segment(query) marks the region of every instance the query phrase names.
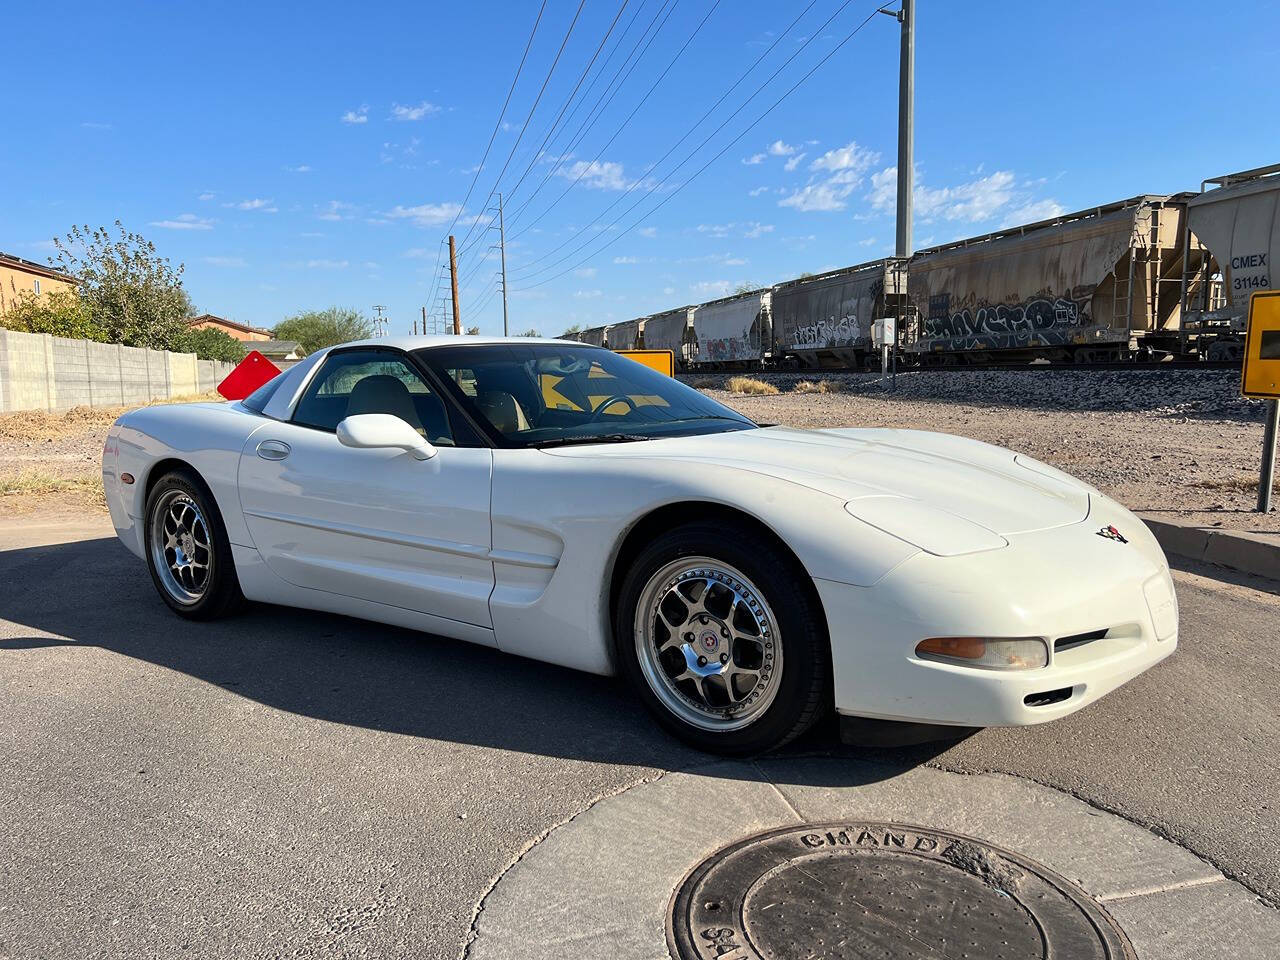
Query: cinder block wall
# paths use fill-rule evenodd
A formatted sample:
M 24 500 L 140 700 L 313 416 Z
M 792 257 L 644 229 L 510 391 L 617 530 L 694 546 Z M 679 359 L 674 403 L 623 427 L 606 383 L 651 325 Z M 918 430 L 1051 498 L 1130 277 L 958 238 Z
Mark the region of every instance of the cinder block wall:
M 232 363 L 198 360 L 196 355 L 138 348 L 0 329 L 0 412 L 36 409 L 58 412 L 76 406 L 111 406 L 144 402 L 211 391 L 235 367 Z

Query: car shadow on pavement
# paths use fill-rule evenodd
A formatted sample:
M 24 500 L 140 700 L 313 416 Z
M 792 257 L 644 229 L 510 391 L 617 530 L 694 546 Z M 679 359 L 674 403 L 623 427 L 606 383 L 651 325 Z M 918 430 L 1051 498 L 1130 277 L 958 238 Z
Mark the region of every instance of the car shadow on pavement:
M 564 758 L 678 770 L 702 766 L 715 759 L 677 742 L 660 729 L 620 681 L 589 675 L 462 642 L 340 616 L 255 604 L 236 617 L 208 623 L 189 622 L 173 615 L 157 596 L 144 566 L 111 537 L 0 552 L 0 618 L 30 628 L 32 635 L 0 639 L 0 664 L 7 653 L 31 648 L 93 646 L 182 673 L 273 708 L 328 721 L 392 733 Z M 783 750 L 784 756 L 839 755 L 850 761 L 838 779 L 882 780 L 929 760 L 952 744 L 866 751 L 840 745 L 833 722 L 820 726 Z

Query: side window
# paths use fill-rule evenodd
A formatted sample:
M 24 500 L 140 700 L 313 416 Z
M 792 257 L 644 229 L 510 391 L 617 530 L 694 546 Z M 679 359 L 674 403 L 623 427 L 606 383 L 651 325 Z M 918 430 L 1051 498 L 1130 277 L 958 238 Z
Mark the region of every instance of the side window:
M 453 433 L 444 404 L 400 354 L 384 350 L 359 350 L 337 353 L 326 359 L 299 400 L 292 419 L 296 424 L 334 432 L 338 423 L 350 415 L 380 413 L 398 416 L 435 445 L 454 445 Z

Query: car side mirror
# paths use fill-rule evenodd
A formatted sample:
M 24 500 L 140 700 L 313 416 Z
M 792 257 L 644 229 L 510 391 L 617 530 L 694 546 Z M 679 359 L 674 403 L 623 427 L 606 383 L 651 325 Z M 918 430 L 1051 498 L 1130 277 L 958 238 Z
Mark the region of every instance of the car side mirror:
M 336 432 L 338 441 L 345 446 L 366 449 L 378 449 L 395 448 L 411 453 L 417 460 L 428 460 L 436 455 L 437 448 L 414 430 L 406 421 L 389 414 L 371 413 L 348 416 L 337 425 Z

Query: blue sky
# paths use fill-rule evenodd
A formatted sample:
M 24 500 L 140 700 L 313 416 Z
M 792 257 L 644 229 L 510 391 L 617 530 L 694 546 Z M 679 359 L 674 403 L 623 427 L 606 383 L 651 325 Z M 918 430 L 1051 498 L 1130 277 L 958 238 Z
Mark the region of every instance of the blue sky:
M 578 7 L 576 0 L 548 0 L 509 107 L 469 201 L 462 207 L 541 3 L 477 1 L 463 4 L 68 4 L 57 11 L 66 28 L 51 28 L 48 11 L 30 3 L 10 10 L 0 79 L 12 97 L 1 161 L 0 250 L 42 261 L 70 225 L 124 221 L 186 267 L 186 284 L 200 309 L 264 327 L 309 307 L 387 305 L 393 332 L 405 332 L 433 292 L 440 241 L 455 216 L 458 241 L 471 234 L 462 262 L 464 322 L 501 332 L 487 198 L 506 159 L 511 329 L 557 334 L 568 325 L 610 322 L 716 296 L 743 282 L 768 283 L 876 258 L 893 251 L 898 25 L 883 15 L 871 20 L 772 113 L 689 180 L 855 28 L 877 4 L 819 0 L 786 32 L 808 0 L 628 0 L 587 0 L 514 155 L 510 154 Z M 1277 3 L 1236 4 L 1228 27 L 1194 1 L 1154 4 L 918 1 L 915 248 L 1137 194 L 1197 189 L 1202 178 L 1280 160 Z M 765 58 L 664 163 L 657 162 L 763 53 Z M 727 119 L 777 70 L 777 77 L 732 119 Z M 578 110 L 568 98 L 585 71 Z M 567 123 L 552 125 L 565 102 Z

